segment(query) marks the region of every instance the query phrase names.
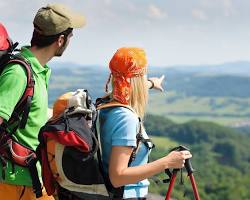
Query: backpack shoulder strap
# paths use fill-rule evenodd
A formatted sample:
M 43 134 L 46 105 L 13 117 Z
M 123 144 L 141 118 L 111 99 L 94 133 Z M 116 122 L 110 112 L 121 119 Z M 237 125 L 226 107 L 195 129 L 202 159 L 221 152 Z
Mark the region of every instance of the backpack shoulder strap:
M 137 115 L 133 108 L 131 106 L 123 104 L 120 103 L 115 101 L 111 101 L 111 102 L 100 105 L 97 106 L 97 110 L 106 109 L 104 108 L 119 107 L 123 107 L 127 108 L 133 112 L 133 113 Z
M 141 118 L 139 117 L 131 106 L 122 104 L 116 101 L 112 100 L 109 96 L 104 96 L 106 97 L 99 98 L 97 99 L 96 104 L 96 109 L 99 110 L 107 108 L 116 107 L 124 107 L 132 111 L 138 118 L 139 122 L 139 126 L 138 130 L 136 134 L 136 147 L 133 148 L 131 155 L 129 159 L 128 166 L 130 166 L 131 162 L 135 159 L 137 152 L 138 152 L 140 143 L 144 143 L 148 149 L 150 149 L 154 148 L 154 145 L 150 139 L 146 139 L 144 138 L 142 133 L 143 127 Z M 121 199 L 123 196 L 124 190 L 124 186 L 116 188 L 113 187 L 110 181 L 108 175 L 107 177 L 103 171 L 104 176 L 105 184 L 109 192 L 110 197 L 113 197 L 113 199 Z M 98 154 L 98 159 L 101 160 L 101 154 L 99 149 Z M 151 146 L 148 144 L 149 142 L 153 144 Z M 101 169 L 103 169 L 102 163 L 101 165 Z
M 32 98 L 34 93 L 34 85 L 35 83 L 31 66 L 29 62 L 24 58 L 20 55 L 12 55 L 8 62 L 7 62 L 5 66 L 11 64 L 19 64 L 25 70 L 27 78 L 27 84 L 24 92 L 22 96 L 16 105 L 12 114 L 12 115 L 7 123 L 9 125 L 17 121 L 18 121 L 18 126 L 16 127 L 17 129 L 19 125 L 19 127 L 23 129 L 25 126 L 27 122 L 28 116 L 30 110 Z M 21 115 L 21 119 L 19 119 L 20 117 Z
M 117 101 L 113 100 L 110 96 L 111 95 L 109 95 L 99 98 L 98 97 L 96 101 L 96 105 L 95 105 L 97 110 L 100 110 L 105 108 L 114 107 L 123 107 L 127 108 L 133 112 L 133 113 L 137 115 L 133 108 L 131 106 L 123 104 Z
M 8 132 L 11 134 L 15 133 L 18 127 L 23 128 L 24 128 L 27 122 L 28 116 L 30 109 L 31 105 L 31 101 L 34 93 L 34 83 L 35 83 L 31 66 L 29 62 L 24 58 L 19 55 L 15 55 L 11 53 L 7 55 L 6 60 L 5 59 L 3 63 L 2 61 L 1 69 L 4 69 L 7 65 L 12 64 L 17 64 L 21 66 L 25 70 L 27 79 L 27 82 L 25 90 L 22 96 L 16 105 L 8 122 L 5 122 L 1 124 L 0 128 L 3 128 L 3 130 L 7 130 L 8 127 L 13 124 L 15 125 L 12 132 Z M 37 159 L 34 152 L 32 151 L 28 148 L 24 146 L 19 144 L 16 141 L 16 150 L 14 151 L 23 151 L 27 154 L 29 154 L 26 159 L 25 162 L 29 170 L 31 176 L 33 188 L 34 193 L 35 193 L 37 198 L 41 197 L 42 195 L 41 183 L 40 183 L 36 166 Z M 8 153 L 13 159 L 12 153 L 11 151 L 7 149 Z M 9 140 L 13 142 L 14 140 L 12 141 L 12 136 Z M 16 165 L 15 161 L 11 160 L 13 161 L 13 167 L 15 163 Z M 28 153 L 33 152 L 30 154 Z M 21 163 L 16 163 L 19 164 Z

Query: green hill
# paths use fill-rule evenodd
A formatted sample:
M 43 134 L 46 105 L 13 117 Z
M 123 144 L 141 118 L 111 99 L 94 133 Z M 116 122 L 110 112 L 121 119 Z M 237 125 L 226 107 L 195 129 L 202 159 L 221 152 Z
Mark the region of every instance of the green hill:
M 250 181 L 249 177 L 250 173 L 250 154 L 248 153 L 248 149 L 250 142 L 250 137 L 240 133 L 232 129 L 208 122 L 203 122 L 193 121 L 181 124 L 175 124 L 172 121 L 160 116 L 155 116 L 149 115 L 145 120 L 145 126 L 148 133 L 157 136 L 156 145 L 156 149 L 152 151 L 151 161 L 165 155 L 166 155 L 173 146 L 174 145 L 181 144 L 190 148 L 193 155 L 192 160 L 193 167 L 197 170 L 194 174 L 198 187 L 200 195 L 202 200 L 236 200 L 234 199 L 246 200 L 250 199 Z M 176 186 L 173 192 L 173 197 L 179 200 L 184 199 L 193 199 L 191 185 L 188 179 L 185 177 L 185 188 L 176 182 Z M 168 185 L 164 184 L 157 185 L 152 181 L 150 191 L 165 195 Z M 160 178 L 167 177 L 163 174 L 159 174 Z M 186 197 L 182 197 L 185 191 Z

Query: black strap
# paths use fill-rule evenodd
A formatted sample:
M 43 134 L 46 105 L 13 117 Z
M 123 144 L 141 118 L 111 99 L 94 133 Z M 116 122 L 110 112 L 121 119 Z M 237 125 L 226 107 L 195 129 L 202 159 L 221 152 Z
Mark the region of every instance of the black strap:
M 99 147 L 97 151 L 97 155 L 99 168 L 100 171 L 103 176 L 103 178 L 104 184 L 108 192 L 111 199 L 116 198 L 122 198 L 123 196 L 123 187 L 119 188 L 114 188 L 110 181 L 108 174 L 107 175 L 104 171 L 104 168 L 102 162 L 101 152 L 100 147 Z M 100 141 L 99 134 L 98 136 L 96 124 L 98 117 L 98 113 L 97 115 L 94 122 L 94 132 L 96 137 L 98 141 Z M 99 143 L 98 144 L 99 146 Z
M 110 95 L 106 95 L 108 96 L 98 98 L 97 97 L 95 106 L 98 107 L 98 105 L 109 103 L 113 100 L 112 99 Z
M 0 134 L 5 132 L 7 130 L 8 126 L 7 122 L 4 120 L 3 121 L 1 125 L 0 123 Z M 0 136 L 1 138 L 2 136 L 3 135 Z
M 140 117 L 138 117 L 139 123 L 139 129 L 136 136 L 136 142 L 137 144 L 135 148 L 134 148 L 129 161 L 129 164 L 135 159 L 137 151 L 139 147 L 139 144 L 142 142 L 149 150 L 154 148 L 155 146 L 151 139 L 149 138 L 147 138 L 147 139 L 143 137 L 142 130 L 142 122 Z M 151 147 L 149 144 L 150 142 L 152 145 Z
M 13 44 L 12 46 L 11 44 L 11 49 L 10 50 L 11 52 L 15 51 L 19 51 L 20 50 L 16 49 L 19 43 L 17 42 L 14 43 L 14 45 L 12 41 L 9 37 L 9 42 Z
M 5 180 L 6 170 L 7 163 L 6 159 L 2 156 L 0 154 L 0 161 L 2 165 L 2 179 Z
M 31 156 L 29 160 L 27 160 L 27 162 L 29 171 L 31 176 L 32 182 L 32 184 L 33 190 L 36 196 L 36 198 L 38 198 L 42 196 L 42 187 L 38 176 L 38 172 L 36 166 L 37 159 L 36 159 L 32 157 Z
M 21 200 L 25 192 L 26 188 L 26 186 L 23 186 L 23 188 L 21 194 L 19 198 L 19 200 Z
M 27 122 L 30 109 L 32 100 L 32 96 L 28 96 L 27 99 L 24 109 L 22 116 L 22 119 L 21 119 L 19 127 L 22 129 L 24 129 Z
M 148 149 L 152 149 L 155 148 L 155 145 L 150 138 L 145 139 L 143 136 L 142 137 L 141 135 L 139 140 L 143 143 L 144 143 L 144 144 Z M 148 144 L 151 143 L 152 145 L 152 146 Z

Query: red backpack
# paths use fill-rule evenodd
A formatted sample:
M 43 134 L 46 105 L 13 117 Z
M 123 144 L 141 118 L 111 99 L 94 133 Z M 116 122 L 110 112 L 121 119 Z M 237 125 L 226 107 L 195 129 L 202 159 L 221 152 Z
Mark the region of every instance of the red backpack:
M 97 156 L 97 152 L 99 148 L 98 138 L 94 131 L 96 118 L 95 107 L 89 95 L 87 90 L 81 89 L 75 90 L 77 91 L 65 93 L 56 100 L 53 107 L 53 117 L 40 129 L 39 136 L 39 141 L 40 143 L 37 149 L 37 155 L 42 167 L 42 176 L 44 186 L 48 195 L 58 195 L 59 199 L 76 199 L 76 193 L 97 194 L 101 195 L 105 194 L 108 195 L 104 184 L 104 180 L 101 172 L 99 168 L 99 164 Z
M 0 126 L 0 161 L 2 165 L 2 172 L 0 172 L 4 181 L 5 177 L 5 172 L 7 164 L 7 160 L 11 162 L 13 167 L 12 168 L 13 174 L 15 171 L 14 164 L 29 168 L 31 175 L 34 191 L 37 197 L 42 196 L 41 185 L 39 181 L 36 165 L 37 158 L 34 150 L 28 147 L 27 147 L 15 140 L 13 136 L 18 128 L 24 129 L 27 122 L 28 116 L 30 110 L 32 98 L 34 93 L 34 85 L 35 83 L 31 67 L 28 61 L 19 54 L 15 54 L 12 52 L 17 51 L 16 46 L 17 48 L 18 43 L 13 43 L 9 37 L 7 32 L 4 26 L 0 22 L 0 78 L 3 70 L 7 65 L 12 64 L 17 64 L 25 70 L 27 78 L 27 84 L 24 92 L 22 96 L 16 105 L 12 114 L 9 120 L 3 122 Z

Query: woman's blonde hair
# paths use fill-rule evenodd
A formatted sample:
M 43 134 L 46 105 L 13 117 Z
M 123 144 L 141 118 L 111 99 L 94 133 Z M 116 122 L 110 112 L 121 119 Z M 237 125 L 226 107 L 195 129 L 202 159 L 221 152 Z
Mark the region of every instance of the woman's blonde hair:
M 143 119 L 148 101 L 148 89 L 146 84 L 146 80 L 144 76 L 137 76 L 139 77 L 134 77 L 130 78 L 131 86 L 131 91 L 129 100 L 129 104 L 135 111 L 140 118 Z
M 146 82 L 147 80 L 143 77 L 145 76 L 138 76 L 130 78 L 131 90 L 129 97 L 129 103 L 128 101 L 129 106 L 133 109 L 140 118 L 143 119 L 148 101 L 148 90 Z M 106 84 L 106 90 L 107 94 L 113 98 L 113 91 L 109 92 L 107 92 L 108 88 Z M 111 79 L 112 89 L 113 87 L 113 78 L 111 75 Z

